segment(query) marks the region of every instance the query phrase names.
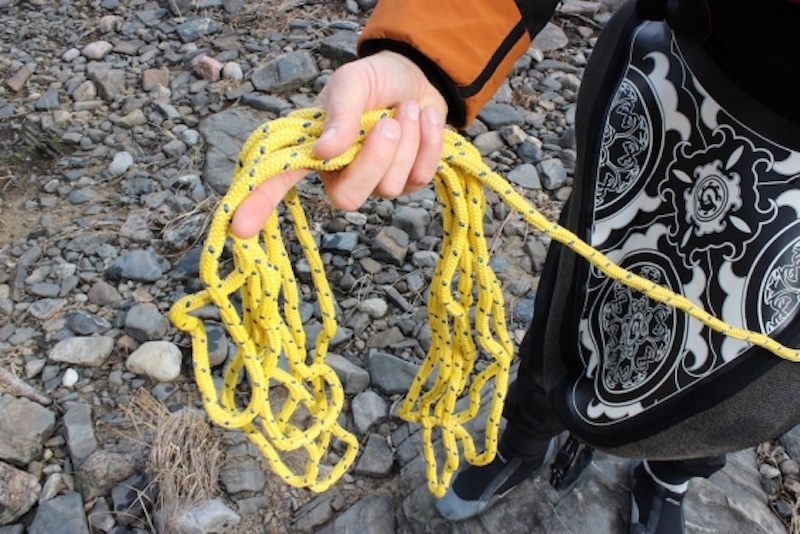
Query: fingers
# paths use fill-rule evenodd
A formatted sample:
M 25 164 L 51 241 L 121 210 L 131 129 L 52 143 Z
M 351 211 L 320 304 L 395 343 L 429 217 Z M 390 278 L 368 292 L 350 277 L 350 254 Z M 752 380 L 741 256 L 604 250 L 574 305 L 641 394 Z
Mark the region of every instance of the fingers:
M 374 191 L 377 195 L 387 198 L 395 198 L 404 192 L 411 170 L 415 163 L 420 146 L 420 109 L 418 103 L 412 101 L 404 103 L 398 107 L 395 118 L 399 126 L 400 136 L 392 159 L 392 163 L 378 183 Z M 369 157 L 371 153 L 366 153 L 363 157 Z
M 438 111 L 432 107 L 427 107 L 420 113 L 420 130 L 419 149 L 410 172 L 403 193 L 410 193 L 428 184 L 434 175 L 441 160 L 444 144 L 444 135 L 443 120 Z
M 290 189 L 310 171 L 303 169 L 299 169 L 279 174 L 263 182 L 252 191 L 242 202 L 236 210 L 232 219 L 231 226 L 232 232 L 238 237 L 246 239 L 255 236 L 263 227 L 274 209 Z
M 325 173 L 321 175 L 329 197 L 334 204 L 345 211 L 352 211 L 361 206 L 368 197 L 373 192 L 392 166 L 397 148 L 400 141 L 401 129 L 400 123 L 394 119 L 387 118 L 379 121 L 373 128 L 365 140 L 359 156 L 344 170 L 338 173 Z

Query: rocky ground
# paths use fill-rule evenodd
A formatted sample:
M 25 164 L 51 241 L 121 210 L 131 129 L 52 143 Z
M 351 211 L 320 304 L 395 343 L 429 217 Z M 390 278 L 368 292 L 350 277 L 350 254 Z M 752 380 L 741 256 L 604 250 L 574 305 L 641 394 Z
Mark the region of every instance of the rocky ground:
M 0 0 L 0 386 L 0 534 L 167 531 L 169 523 L 179 532 L 498 532 L 578 532 L 623 531 L 627 509 L 627 463 L 599 455 L 579 486 L 561 495 L 538 478 L 481 520 L 453 526 L 436 517 L 425 483 L 417 430 L 396 418 L 397 405 L 431 342 L 424 303 L 441 230 L 439 209 L 432 188 L 394 201 L 371 199 L 356 213 L 341 213 L 325 200 L 313 176 L 297 187 L 321 244 L 327 274 L 336 294 L 342 327 L 329 359 L 347 390 L 344 424 L 359 437 L 363 451 L 353 469 L 332 489 L 320 495 L 284 485 L 245 436 L 172 417 L 203 410 L 191 372 L 191 341 L 167 321 L 168 308 L 181 296 L 199 290 L 197 262 L 204 231 L 230 176 L 241 142 L 262 122 L 310 105 L 334 67 L 353 58 L 355 41 L 374 0 L 292 0 L 257 3 L 239 0 L 122 0 Z M 467 133 L 489 163 L 545 214 L 554 219 L 569 194 L 574 161 L 574 112 L 583 66 L 614 4 L 578 1 L 566 3 Z M 792 435 L 736 455 L 723 473 L 698 484 L 703 491 L 690 502 L 690 528 L 697 532 L 783 532 L 791 519 L 796 496 L 800 437 Z M 504 288 L 510 334 L 519 342 L 532 315 L 533 297 L 548 242 L 535 234 L 491 194 L 486 226 L 493 266 Z M 207 313 L 211 357 L 217 375 L 234 352 L 215 314 Z M 321 320 L 306 279 L 301 312 L 308 333 L 319 332 Z M 176 493 L 201 503 L 166 522 L 164 513 Z M 531 509 L 530 491 L 542 494 Z

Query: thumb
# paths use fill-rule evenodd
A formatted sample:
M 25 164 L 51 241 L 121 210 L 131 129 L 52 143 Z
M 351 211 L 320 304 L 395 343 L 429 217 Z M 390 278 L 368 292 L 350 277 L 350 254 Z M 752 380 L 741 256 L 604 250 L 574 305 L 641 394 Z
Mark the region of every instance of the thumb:
M 305 169 L 297 169 L 276 175 L 258 185 L 240 204 L 233 216 L 231 224 L 231 230 L 237 237 L 245 239 L 255 236 L 263 228 L 273 211 L 289 190 L 301 180 L 309 171 Z
M 342 67 L 333 74 L 317 99 L 317 105 L 325 109 L 326 118 L 322 134 L 315 144 L 313 150 L 314 156 L 321 159 L 331 159 L 345 152 L 354 142 L 359 132 L 362 114 L 369 110 L 370 98 L 372 90 L 369 78 L 366 74 L 362 64 L 358 63 L 351 63 Z

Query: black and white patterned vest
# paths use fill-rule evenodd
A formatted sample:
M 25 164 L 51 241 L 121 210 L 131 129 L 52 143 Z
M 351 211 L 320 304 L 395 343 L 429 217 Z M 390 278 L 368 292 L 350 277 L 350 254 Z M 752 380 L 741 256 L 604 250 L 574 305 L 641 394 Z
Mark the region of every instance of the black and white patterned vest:
M 800 343 L 800 127 L 764 108 L 733 85 L 700 48 L 682 44 L 665 23 L 649 21 L 640 24 L 627 36 L 625 64 L 599 123 L 590 124 L 582 177 L 586 184 L 580 200 L 573 198 L 571 208 L 581 210 L 580 232 L 597 248 L 627 269 L 683 295 L 730 324 L 765 333 L 792 347 Z M 647 298 L 580 263 L 573 281 L 574 309 L 563 323 L 562 355 L 570 372 L 558 383 L 556 408 L 569 428 L 588 441 L 611 446 L 646 438 L 737 393 L 779 363 L 777 356 L 716 333 L 678 311 Z

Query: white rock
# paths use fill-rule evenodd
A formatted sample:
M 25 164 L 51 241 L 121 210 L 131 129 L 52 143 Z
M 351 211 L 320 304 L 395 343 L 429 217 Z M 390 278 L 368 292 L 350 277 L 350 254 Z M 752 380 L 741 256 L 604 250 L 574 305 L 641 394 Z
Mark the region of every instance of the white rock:
M 358 309 L 373 318 L 379 318 L 384 316 L 388 310 L 388 304 L 383 300 L 379 298 L 371 298 L 363 301 L 359 304 Z
M 110 173 L 113 177 L 119 176 L 128 171 L 134 162 L 133 156 L 129 153 L 125 151 L 121 151 L 114 155 L 113 160 L 108 169 Z
M 65 52 L 62 56 L 62 61 L 67 62 L 71 62 L 80 56 L 81 52 L 76 48 L 71 48 Z
M 82 51 L 82 55 L 91 60 L 101 60 L 113 49 L 113 45 L 106 41 L 96 41 L 85 46 Z
M 123 27 L 124 21 L 122 17 L 114 15 L 106 15 L 100 19 L 99 26 L 102 33 L 106 33 L 117 32 Z
M 72 368 L 68 368 L 65 372 L 62 378 L 62 385 L 65 387 L 70 388 L 74 386 L 78 382 L 79 376 L 76 370 Z
M 222 78 L 225 79 L 237 81 L 241 81 L 244 77 L 242 68 L 238 63 L 234 62 L 229 62 L 224 65 L 222 71 Z
M 126 362 L 126 369 L 138 375 L 144 375 L 161 382 L 169 382 L 175 380 L 180 374 L 182 355 L 180 350 L 175 344 L 165 341 L 151 341 L 143 344 L 129 356 Z

